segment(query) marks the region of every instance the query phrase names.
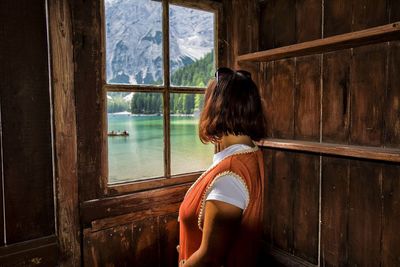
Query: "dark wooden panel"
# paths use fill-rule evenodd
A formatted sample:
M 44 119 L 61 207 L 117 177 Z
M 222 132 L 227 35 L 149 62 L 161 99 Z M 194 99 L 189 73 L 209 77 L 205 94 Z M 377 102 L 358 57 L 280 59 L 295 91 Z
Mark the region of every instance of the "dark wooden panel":
M 321 34 L 322 32 L 321 26 L 322 12 L 322 0 L 296 0 L 296 39 L 297 43 L 318 39 L 322 38 Z
M 352 19 L 353 23 L 352 27 L 352 31 L 356 31 L 376 26 L 383 25 L 389 22 L 387 5 L 389 0 L 382 0 L 378 1 L 374 0 L 352 0 L 352 8 L 353 14 Z
M 386 96 L 386 100 L 384 117 L 385 121 L 385 147 L 400 147 L 400 74 L 400 41 L 390 43 L 389 47 L 388 78 L 388 86 Z
M 1 32 L 2 36 L 0 44 L 1 60 L 0 73 L 2 73 L 0 88 L 3 151 L 5 203 L 7 240 L 8 244 L 23 241 L 54 234 L 53 180 L 52 165 L 51 130 L 48 60 L 45 5 L 45 1 L 0 1 Z
M 275 151 L 272 159 L 273 171 L 272 175 L 269 179 L 268 183 L 270 187 L 270 192 L 273 192 L 270 197 L 271 228 L 272 230 L 272 243 L 274 247 L 281 249 L 290 253 L 293 253 L 293 218 L 294 184 L 293 171 L 292 169 L 294 156 L 291 152 Z
M 0 180 L 1 184 L 0 185 L 0 217 L 1 215 L 0 222 L 0 247 L 4 245 L 4 215 L 3 204 L 4 206 L 3 199 L 3 177 L 4 179 L 3 172 L 2 164 L 3 162 L 3 158 L 2 137 L 2 133 L 1 129 L 2 125 L 1 116 L 1 105 L 0 107 L 0 165 L 0 176 L 1 174 Z M 2 79 L 1 75 L 0 78 L 1 79 Z M 0 58 L 1 60 L 1 55 Z
M 318 225 L 319 217 L 319 156 L 311 154 L 296 154 L 294 162 L 294 167 L 295 171 L 294 175 L 295 179 L 295 197 L 293 210 L 294 214 L 293 222 L 294 236 L 293 245 L 294 243 L 294 254 L 299 257 L 305 259 L 314 264 L 318 263 Z
M 322 140 L 326 142 L 343 143 L 347 145 L 349 136 L 350 102 L 350 93 L 349 84 L 351 55 L 349 50 L 344 50 L 342 51 L 329 53 L 323 55 L 323 78 L 322 129 Z
M 273 235 L 271 221 L 273 217 L 273 213 L 274 207 L 271 200 L 274 193 L 273 187 L 269 185 L 273 180 L 273 158 L 274 150 L 266 149 L 262 149 L 264 158 L 265 181 L 264 184 L 264 211 L 263 209 L 264 215 L 264 238 L 267 244 L 272 244 L 272 239 Z
M 381 146 L 383 138 L 383 106 L 386 87 L 386 79 L 385 75 L 386 65 L 386 53 L 384 44 L 355 48 L 350 70 L 351 74 L 350 82 L 351 90 L 351 121 L 350 138 L 351 144 L 375 146 Z
M 390 21 L 396 22 L 394 21 L 400 21 L 400 1 L 396 0 L 390 0 Z
M 327 157 L 323 157 L 322 163 L 321 208 L 321 266 L 345 266 L 347 261 L 347 232 L 348 210 L 349 188 L 349 169 L 348 160 L 339 158 Z
M 274 0 L 275 2 L 274 9 L 269 11 L 274 13 L 274 26 L 273 24 L 274 32 L 274 48 L 290 45 L 296 43 L 296 0 Z
M 381 216 L 382 208 L 382 192 L 381 165 L 377 163 L 365 161 L 352 161 L 350 168 L 349 212 L 348 223 L 348 255 L 347 264 L 350 266 L 380 266 L 381 254 L 381 238 L 382 220 Z
M 77 131 L 77 141 L 79 185 L 80 201 L 98 198 L 102 195 L 108 174 L 107 165 L 107 148 L 106 144 L 107 140 L 106 131 L 106 97 L 102 87 L 101 75 L 102 71 L 101 56 L 101 44 L 102 36 L 100 16 L 101 6 L 100 8 L 101 1 L 73 1 L 74 55 L 75 62 L 74 85 L 76 95 Z
M 272 94 L 273 112 L 272 123 L 273 127 L 273 131 L 272 133 L 274 138 L 293 138 L 294 132 L 294 100 L 295 80 L 294 76 L 295 72 L 295 65 L 293 59 L 288 59 L 274 62 L 273 90 Z
M 179 243 L 179 224 L 177 220 L 178 214 L 174 213 L 176 214 L 172 214 L 159 217 L 159 236 L 160 258 L 160 262 L 162 267 L 176 267 L 178 260 L 178 253 L 176 247 Z
M 273 134 L 273 125 L 274 111 L 273 93 L 274 89 L 273 84 L 274 78 L 274 62 L 270 62 L 266 63 L 260 63 L 260 76 L 259 87 L 261 96 L 265 105 L 265 112 L 267 123 L 267 136 L 272 138 Z
M 324 1 L 324 37 L 326 37 L 351 32 L 352 20 L 352 12 L 351 3 L 347 0 L 332 0 L 330 1 Z
M 0 266 L 5 267 L 15 267 L 38 266 L 50 266 L 48 267 L 58 266 L 58 251 L 57 240 L 56 236 L 49 236 L 41 238 L 23 242 L 16 244 L 7 246 L 0 248 Z
M 400 228 L 400 165 L 386 165 L 383 169 L 382 179 L 383 177 L 383 197 L 384 201 L 383 210 L 383 216 L 382 251 L 382 266 L 400 266 L 400 236 L 398 232 Z
M 126 225 L 118 226 L 93 233 L 84 231 L 83 256 L 84 266 L 126 266 L 124 267 L 132 266 L 135 262 L 133 237 L 132 228 L 132 224 L 128 224 Z
M 264 50 L 274 48 L 274 31 L 275 33 L 274 24 L 274 1 L 265 1 L 260 3 L 260 31 L 259 36 L 260 50 Z
M 296 83 L 295 106 L 295 138 L 301 140 L 315 141 L 319 140 L 320 126 L 320 94 L 321 96 L 320 87 L 320 58 L 319 54 L 314 56 L 310 56 L 298 58 L 296 64 Z

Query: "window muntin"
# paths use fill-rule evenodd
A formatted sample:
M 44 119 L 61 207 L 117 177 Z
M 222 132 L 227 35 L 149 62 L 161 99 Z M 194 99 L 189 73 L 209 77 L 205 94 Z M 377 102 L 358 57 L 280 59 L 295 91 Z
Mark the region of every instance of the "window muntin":
M 108 184 L 129 182 L 158 177 L 167 178 L 179 174 L 178 182 L 184 177 L 193 177 L 186 173 L 206 170 L 212 160 L 213 145 L 204 146 L 197 137 L 197 124 L 199 109 L 199 100 L 204 93 L 205 86 L 209 79 L 213 76 L 216 63 L 214 34 L 216 11 L 215 7 L 206 12 L 198 9 L 185 8 L 167 3 L 168 0 L 157 1 L 145 0 L 104 0 L 105 13 L 105 21 L 104 28 L 106 32 L 104 42 L 106 49 L 103 61 L 106 66 L 103 73 L 104 77 L 104 88 L 108 95 L 108 110 L 118 114 L 108 114 L 108 131 L 131 129 L 131 131 L 150 132 L 157 126 L 158 130 L 152 141 L 143 146 L 139 143 L 133 145 L 135 133 L 128 130 L 130 135 L 123 141 L 115 137 L 108 137 L 108 167 L 109 173 Z M 161 67 L 157 70 L 162 73 L 162 79 L 154 83 L 150 82 L 139 83 L 134 74 L 128 74 L 115 71 L 117 69 L 128 70 L 132 63 L 130 51 L 138 50 L 127 47 L 125 54 L 117 53 L 118 57 L 110 55 L 109 48 L 113 47 L 108 40 L 113 36 L 124 36 L 123 31 L 131 31 L 133 27 L 110 27 L 108 13 L 122 17 L 123 10 L 128 10 L 132 13 L 131 9 L 124 7 L 130 3 L 148 5 L 158 3 L 162 17 L 160 26 L 162 30 L 161 43 L 161 64 L 155 65 Z M 205 34 L 206 30 L 200 32 L 201 38 L 212 38 L 212 45 L 208 39 L 207 48 L 200 51 L 193 51 L 198 55 L 205 54 L 194 59 L 200 62 L 202 66 L 207 62 L 207 71 L 193 71 L 193 63 L 183 66 L 178 70 L 189 76 L 188 72 L 197 73 L 195 80 L 203 79 L 201 83 L 188 82 L 177 82 L 177 85 L 171 84 L 170 78 L 174 79 L 172 51 L 170 44 L 170 31 L 175 31 L 168 21 L 175 21 L 177 25 L 182 25 L 172 14 L 178 9 L 195 14 L 199 12 L 209 18 L 209 23 L 212 21 L 209 33 Z M 151 93 L 158 94 L 161 104 L 157 110 L 140 107 L 131 95 L 142 96 L 148 95 Z M 141 124 L 142 130 L 134 129 L 135 124 L 116 129 L 117 119 L 126 119 L 130 117 L 137 118 L 152 117 L 154 124 Z M 196 97 L 196 107 L 175 109 L 173 99 L 178 92 L 185 92 L 186 96 Z M 126 98 L 132 98 L 123 111 L 118 103 L 122 95 Z M 106 11 L 113 4 L 123 4 L 117 11 Z M 151 157 L 145 157 L 146 153 L 140 153 L 139 150 L 149 148 Z M 183 142 L 187 139 L 193 141 L 181 148 L 178 144 Z M 151 23 L 141 23 L 152 31 Z M 119 35 L 110 33 L 111 29 L 119 30 Z M 114 72 L 112 58 L 123 59 L 114 63 Z M 116 104 L 111 101 L 110 96 L 115 100 Z M 192 162 L 189 167 L 187 162 Z M 114 47 L 118 43 L 114 41 Z M 127 65 L 121 67 L 121 63 Z M 172 101 L 164 101 L 165 98 Z M 142 183 L 138 187 L 143 188 Z

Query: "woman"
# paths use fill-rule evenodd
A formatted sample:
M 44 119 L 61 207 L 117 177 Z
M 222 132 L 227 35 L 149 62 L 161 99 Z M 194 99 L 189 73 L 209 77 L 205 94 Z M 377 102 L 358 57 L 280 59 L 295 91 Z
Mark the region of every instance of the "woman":
M 216 80 L 211 81 L 205 93 L 205 102 L 199 125 L 199 136 L 203 143 L 210 142 L 216 144 L 220 151 L 214 155 L 213 165 L 199 177 L 186 194 L 179 211 L 180 230 L 179 259 L 179 264 L 184 267 L 201 266 L 213 267 L 254 266 L 259 248 L 262 226 L 264 173 L 262 153 L 253 142 L 261 139 L 265 134 L 265 119 L 261 99 L 257 88 L 247 71 L 234 71 L 228 68 L 219 68 L 216 73 Z

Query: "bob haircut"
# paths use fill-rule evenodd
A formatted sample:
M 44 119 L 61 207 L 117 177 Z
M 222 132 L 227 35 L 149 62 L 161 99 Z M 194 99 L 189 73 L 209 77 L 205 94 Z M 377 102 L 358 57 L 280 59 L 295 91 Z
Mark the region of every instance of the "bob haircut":
M 200 140 L 204 143 L 218 143 L 224 135 L 248 135 L 253 141 L 258 141 L 266 136 L 266 122 L 263 103 L 256 85 L 252 80 L 250 73 L 243 71 L 235 71 L 228 68 L 219 68 L 215 74 L 216 78 L 210 81 L 205 93 L 204 107 L 200 117 L 199 126 L 199 134 Z

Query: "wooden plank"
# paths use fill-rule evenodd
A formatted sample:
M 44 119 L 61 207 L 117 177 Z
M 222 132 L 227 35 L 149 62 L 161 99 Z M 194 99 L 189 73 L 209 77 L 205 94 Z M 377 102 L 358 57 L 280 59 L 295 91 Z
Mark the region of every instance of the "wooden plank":
M 269 265 L 261 265 L 259 266 L 264 266 L 285 267 L 317 267 L 318 265 L 313 264 L 303 259 L 298 257 L 279 249 L 275 249 L 268 250 L 266 251 L 266 255 L 268 252 L 268 256 L 270 261 L 271 262 L 265 263 Z
M 351 117 L 350 140 L 350 144 L 356 145 L 379 146 L 383 144 L 383 106 L 385 94 L 386 82 L 386 52 L 384 43 L 379 45 L 367 46 L 354 49 L 350 71 L 351 75 L 350 79 L 351 95 Z
M 4 190 L 3 186 L 4 182 L 3 167 L 3 158 L 2 131 L 1 109 L 1 102 L 0 104 L 0 165 L 0 176 L 1 174 L 0 180 L 1 184 L 0 185 L 0 217 L 1 215 L 0 222 L 0 246 L 1 248 L 4 244 L 5 246 L 4 231 L 4 217 L 5 219 L 3 207 L 4 206 L 3 191 Z M 1 81 L 2 80 L 2 76 L 0 76 Z M 0 55 L 0 59 L 1 61 L 1 57 Z
M 274 0 L 274 9 L 269 11 L 274 13 L 274 22 L 273 26 L 274 30 L 274 48 L 282 47 L 294 44 L 296 43 L 296 0 Z
M 1 58 L 3 63 L 0 67 L 1 78 L 0 85 L 0 102 L 2 117 L 2 136 L 4 187 L 7 244 L 11 244 L 54 234 L 54 207 L 52 161 L 50 105 L 47 39 L 45 5 L 45 1 L 36 1 L 34 5 L 31 1 L 11 1 L 1 1 L 0 8 L 0 13 L 2 29 L 2 36 L 0 44 Z
M 390 22 L 400 21 L 400 2 L 397 0 L 390 0 L 390 4 L 389 15 Z
M 320 55 L 310 56 L 299 58 L 297 58 L 296 65 L 296 83 L 295 106 L 295 139 L 313 141 L 318 141 L 320 132 L 320 101 L 321 97 L 320 86 Z
M 184 185 L 171 187 L 147 191 L 124 195 L 99 199 L 83 202 L 81 205 L 81 222 L 84 224 L 90 224 L 92 221 L 104 218 L 117 216 L 153 208 L 159 205 L 166 205 L 182 201 L 183 198 L 190 185 L 186 184 Z
M 274 48 L 274 36 L 275 32 L 274 25 L 274 11 L 273 13 L 275 1 L 265 1 L 260 3 L 260 25 L 259 27 L 260 31 L 259 35 L 260 49 L 263 50 L 270 49 Z
M 389 0 L 382 0 L 378 1 L 372 0 L 352 0 L 352 31 L 357 31 L 389 23 L 388 10 L 387 6 Z
M 349 214 L 348 221 L 348 255 L 347 264 L 350 266 L 380 266 L 381 248 L 382 210 L 382 185 L 381 168 L 380 164 L 366 161 L 352 161 L 350 168 Z
M 133 231 L 133 236 L 132 240 L 133 246 L 133 251 L 129 251 L 134 254 L 134 264 L 129 266 L 142 267 L 155 266 L 160 266 L 160 256 L 159 239 L 158 241 L 159 233 L 159 228 L 158 218 L 151 218 L 143 221 L 135 222 L 132 227 Z
M 325 142 L 347 144 L 349 137 L 350 113 L 350 90 L 349 86 L 350 80 L 350 65 L 351 55 L 349 50 L 339 51 L 325 54 L 323 58 L 323 83 L 322 106 L 322 140 Z
M 179 214 L 175 213 L 174 214 L 170 214 L 159 217 L 159 235 L 160 259 L 161 266 L 170 267 L 176 267 L 178 260 L 178 253 L 176 247 L 179 243 L 179 224 L 177 220 Z
M 269 62 L 265 63 L 260 63 L 260 79 L 259 84 L 260 94 L 263 102 L 265 106 L 265 114 L 267 122 L 267 127 L 266 131 L 267 131 L 266 135 L 269 137 L 273 136 L 273 128 L 274 108 L 273 110 L 274 103 L 272 98 L 274 87 L 273 88 L 274 74 L 274 62 Z
M 298 56 L 302 56 L 314 54 L 326 53 L 332 51 L 340 50 L 354 47 L 363 46 L 368 44 L 379 43 L 392 40 L 399 40 L 400 23 L 395 23 L 389 24 L 355 32 L 338 35 L 316 40 L 272 49 L 253 53 L 239 55 L 237 58 L 238 62 L 245 61 L 254 61 L 254 62 L 278 60 Z
M 382 266 L 388 267 L 391 266 L 400 266 L 400 236 L 397 231 L 400 227 L 400 165 L 385 165 L 383 168 L 383 173 L 382 177 L 383 181 L 383 221 L 382 244 Z
M 52 72 L 52 78 L 54 121 L 55 156 L 57 198 L 58 238 L 60 249 L 60 257 L 59 266 L 78 266 L 80 263 L 80 237 L 78 192 L 77 161 L 76 118 L 75 108 L 74 81 L 74 68 L 73 57 L 71 13 L 69 1 L 49 0 L 49 24 L 51 48 Z
M 58 266 L 57 262 L 58 258 L 57 252 L 58 249 L 57 244 L 57 240 L 56 236 L 50 236 L 41 238 L 27 241 L 16 244 L 11 245 L 0 248 L 0 265 L 3 267 L 28 266 Z
M 98 198 L 104 193 L 107 182 L 108 171 L 107 166 L 107 148 L 106 144 L 107 140 L 106 121 L 106 95 L 102 87 L 102 59 L 101 55 L 102 49 L 101 11 L 101 1 L 73 1 L 74 57 L 75 62 L 74 85 L 76 97 L 77 148 L 78 154 L 78 172 L 80 177 L 79 192 L 81 201 Z
M 362 146 L 357 146 L 337 144 L 300 141 L 280 139 L 265 139 L 258 142 L 257 144 L 262 147 L 290 150 L 293 151 L 299 151 L 341 156 L 357 158 L 364 159 L 368 159 L 384 161 L 395 162 L 400 162 L 400 150 L 398 149 L 383 148 Z
M 351 5 L 348 0 L 337 0 L 333 1 L 324 1 L 324 37 L 328 37 L 332 36 L 351 32 L 352 20 L 352 9 Z
M 264 216 L 263 220 L 264 226 L 264 239 L 268 244 L 272 244 L 273 235 L 272 228 L 272 221 L 273 215 L 272 211 L 274 210 L 272 205 L 271 200 L 274 194 L 274 191 L 270 184 L 273 180 L 273 160 L 274 150 L 266 149 L 262 149 L 263 153 L 264 161 L 265 179 L 264 186 L 264 208 L 263 212 Z
M 323 157 L 322 162 L 322 176 L 321 197 L 322 201 L 321 206 L 321 266 L 344 266 L 347 262 L 347 232 L 348 210 L 349 188 L 349 161 L 345 159 L 329 157 Z
M 272 136 L 275 138 L 293 138 L 294 134 L 294 102 L 295 80 L 295 67 L 294 60 L 290 59 L 286 60 L 281 60 L 274 63 L 273 89 L 272 94 L 273 112 L 272 123 L 273 127 Z
M 322 0 L 297 0 L 295 5 L 296 13 L 296 42 L 299 43 L 319 39 L 323 37 L 322 34 L 321 22 L 322 20 Z
M 318 246 L 319 234 L 318 232 L 319 222 L 319 156 L 311 154 L 296 154 L 293 165 L 295 180 L 294 205 L 293 210 L 293 233 L 294 255 L 306 260 L 311 263 L 318 264 Z
M 385 122 L 385 139 L 384 143 L 386 147 L 400 148 L 400 74 L 400 41 L 392 42 L 389 46 L 388 81 L 388 85 L 386 95 L 384 118 Z
M 273 155 L 272 163 L 273 167 L 273 172 L 268 182 L 270 188 L 270 192 L 274 192 L 270 199 L 271 224 L 272 234 L 272 243 L 274 247 L 281 249 L 289 253 L 293 253 L 293 222 L 294 180 L 292 167 L 294 155 L 289 152 L 275 151 Z
M 126 266 L 124 267 L 135 266 L 135 262 L 133 234 L 132 224 L 128 224 L 126 225 L 118 226 L 94 233 L 88 232 L 84 230 L 83 235 L 83 260 L 84 266 Z M 157 253 L 152 258 L 156 258 Z

